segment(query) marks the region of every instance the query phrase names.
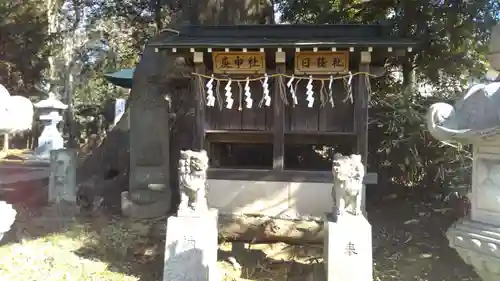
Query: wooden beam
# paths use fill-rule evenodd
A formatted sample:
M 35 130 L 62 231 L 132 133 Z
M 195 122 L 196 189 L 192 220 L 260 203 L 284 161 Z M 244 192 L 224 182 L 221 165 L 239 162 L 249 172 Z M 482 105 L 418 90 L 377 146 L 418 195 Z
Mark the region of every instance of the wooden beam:
M 192 90 L 195 95 L 195 123 L 193 135 L 193 149 L 198 150 L 204 149 L 205 143 L 205 97 L 203 89 L 200 89 L 199 83 L 198 79 L 202 79 L 199 77 L 195 77 L 197 78 L 192 79 Z M 206 72 L 206 68 L 203 62 L 203 53 L 197 52 L 193 52 L 194 66 L 194 73 L 204 74 Z
M 273 170 L 278 171 L 284 171 L 284 150 L 285 112 L 285 106 L 284 102 L 281 97 L 280 90 L 280 86 L 278 81 L 275 81 L 274 86 L 273 101 L 272 99 L 274 116 L 273 123 L 273 132 L 274 136 L 273 141 Z M 276 52 L 275 56 L 276 62 L 276 73 L 286 73 L 286 54 L 283 52 Z M 282 79 L 281 77 L 278 79 Z
M 243 181 L 265 181 L 288 182 L 300 182 L 323 183 L 333 183 L 332 171 L 315 171 L 293 170 L 287 170 L 281 171 L 257 169 L 240 169 L 218 168 L 209 168 L 207 173 L 208 179 L 230 180 Z M 378 176 L 377 173 L 367 173 L 363 180 L 363 184 L 377 184 L 378 180 Z

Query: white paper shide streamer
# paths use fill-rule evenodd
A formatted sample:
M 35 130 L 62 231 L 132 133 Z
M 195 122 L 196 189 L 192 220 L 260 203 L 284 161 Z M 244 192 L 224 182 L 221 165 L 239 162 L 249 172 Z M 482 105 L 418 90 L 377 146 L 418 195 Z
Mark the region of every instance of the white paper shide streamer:
M 271 98 L 269 94 L 269 87 L 268 80 L 269 78 L 267 74 L 264 74 L 264 80 L 262 84 L 263 88 L 264 103 L 266 107 L 269 107 L 271 104 Z
M 250 80 L 247 76 L 244 89 L 245 93 L 244 91 L 246 107 L 247 108 L 249 109 L 252 108 L 253 102 L 251 95 L 250 88 Z
M 292 97 L 293 102 L 296 106 L 298 103 L 298 102 L 295 90 L 293 86 L 293 82 L 295 79 L 295 78 L 293 75 L 287 83 L 287 87 L 289 88 L 290 93 Z
M 334 82 L 333 76 L 330 76 L 329 79 L 329 101 L 333 109 L 334 106 L 333 93 L 333 80 Z
M 231 93 L 232 86 L 231 88 L 232 81 L 230 78 L 226 86 L 225 87 L 226 106 L 227 109 L 232 109 L 234 103 L 234 99 L 232 97 L 232 91 Z
M 312 76 L 309 76 L 308 85 L 307 83 L 306 89 L 307 89 L 306 93 L 307 97 L 306 99 L 308 102 L 308 107 L 311 108 L 312 108 L 314 103 L 314 99 L 313 94 L 314 94 L 313 89 L 313 84 L 312 86 L 313 80 Z
M 206 85 L 207 91 L 207 98 L 206 105 L 209 107 L 214 107 L 215 105 L 215 99 L 213 89 L 214 76 L 212 75 L 210 80 L 208 81 Z

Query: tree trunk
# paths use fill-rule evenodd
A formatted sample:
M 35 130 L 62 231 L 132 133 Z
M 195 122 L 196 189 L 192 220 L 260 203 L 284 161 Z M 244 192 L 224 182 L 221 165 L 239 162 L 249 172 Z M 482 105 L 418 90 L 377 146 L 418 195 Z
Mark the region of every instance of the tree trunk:
M 263 216 L 251 216 L 239 215 L 219 214 L 218 221 L 218 232 L 220 241 L 235 241 L 253 243 L 267 243 L 284 242 L 290 244 L 322 244 L 324 241 L 325 230 L 323 221 L 304 220 L 300 221 L 271 218 Z M 165 237 L 166 220 L 161 220 L 150 229 L 150 234 L 154 237 Z
M 77 170 L 77 181 L 79 185 L 78 196 L 81 207 L 91 207 L 96 196 L 102 197 L 105 206 L 119 207 L 121 192 L 129 190 L 132 198 L 140 202 L 141 208 L 162 199 L 167 210 L 174 211 L 178 203 L 177 172 L 177 165 L 179 150 L 188 148 L 192 145 L 193 121 L 194 102 L 189 95 L 190 79 L 185 75 L 193 70 L 180 59 L 164 52 L 157 52 L 147 45 L 133 77 L 134 84 L 128 102 L 127 110 L 117 125 L 107 135 L 100 145 L 89 154 Z M 269 0 L 203 0 L 197 1 L 192 0 L 183 2 L 178 15 L 172 19 L 171 27 L 182 23 L 205 24 L 268 24 L 274 22 L 272 5 Z M 167 189 L 161 196 L 147 189 L 159 183 L 167 184 Z M 162 37 L 171 36 L 168 32 L 163 32 L 151 41 L 161 40 Z M 169 139 L 165 140 L 163 130 L 171 131 Z M 168 104 L 165 100 L 166 96 L 170 100 Z M 137 191 L 136 195 L 131 194 Z

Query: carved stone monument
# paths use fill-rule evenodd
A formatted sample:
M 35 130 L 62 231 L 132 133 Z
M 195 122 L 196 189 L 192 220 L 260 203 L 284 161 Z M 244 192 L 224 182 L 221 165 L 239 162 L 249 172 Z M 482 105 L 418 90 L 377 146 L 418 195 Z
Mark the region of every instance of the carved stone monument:
M 456 102 L 454 106 L 444 103 L 436 103 L 431 106 L 427 115 L 427 126 L 431 134 L 437 139 L 443 141 L 467 144 L 473 144 L 473 173 L 470 216 L 459 220 L 448 229 L 447 234 L 450 244 L 465 262 L 473 266 L 481 278 L 486 281 L 500 280 L 500 138 L 500 76 L 492 82 L 487 84 L 477 84 L 470 88 L 460 100 Z M 493 29 L 490 45 L 490 53 L 487 57 L 491 67 L 500 72 L 500 24 Z
M 344 156 L 340 154 L 336 154 L 333 161 L 332 170 L 334 182 L 332 190 L 332 194 L 334 205 L 332 213 L 326 215 L 325 224 L 324 258 L 327 280 L 332 281 L 340 280 L 345 281 L 371 281 L 373 277 L 372 264 L 372 245 L 371 226 L 363 214 L 361 209 L 361 205 L 363 193 L 363 186 L 362 181 L 365 173 L 365 169 L 361 161 L 361 155 Z
M 0 201 L 0 242 L 6 233 L 10 230 L 15 220 L 17 214 L 16 210 L 12 207 L 12 205 L 4 201 Z
M 48 197 L 49 195 L 48 203 L 59 203 L 63 201 L 70 203 L 76 203 L 76 177 L 77 155 L 76 150 L 72 149 L 59 149 L 50 151 L 50 169 Z
M 35 156 L 39 159 L 49 159 L 51 150 L 61 149 L 64 148 L 64 140 L 57 126 L 63 119 L 59 112 L 69 107 L 57 99 L 53 93 L 49 93 L 49 97 L 46 99 L 39 102 L 34 105 L 40 113 L 39 119 L 45 124 L 42 132 L 38 139 L 38 146 L 35 150 Z
M 217 210 L 208 208 L 206 196 L 207 183 L 206 174 L 208 167 L 208 157 L 206 151 L 197 152 L 189 150 L 180 152 L 179 169 L 179 184 L 181 196 L 181 200 L 177 215 L 169 217 L 167 222 L 165 256 L 163 280 L 168 281 L 178 280 L 195 281 L 217 280 L 216 266 L 218 245 L 218 231 L 217 227 L 218 217 Z

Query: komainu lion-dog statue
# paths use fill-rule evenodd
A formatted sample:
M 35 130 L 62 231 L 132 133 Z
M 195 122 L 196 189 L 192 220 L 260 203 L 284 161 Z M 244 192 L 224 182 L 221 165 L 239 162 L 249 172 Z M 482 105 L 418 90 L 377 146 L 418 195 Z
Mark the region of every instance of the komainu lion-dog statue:
M 335 206 L 335 211 L 338 217 L 342 216 L 348 213 L 356 216 L 362 214 L 361 205 L 363 185 L 362 182 L 365 174 L 360 155 L 344 156 L 340 154 L 335 154 L 334 156 L 332 168 L 333 178 L 333 184 L 332 197 L 334 198 Z
M 190 214 L 204 212 L 208 211 L 206 195 L 207 189 L 206 175 L 209 161 L 207 153 L 205 150 L 198 152 L 190 150 L 185 150 L 180 152 L 179 169 L 178 167 L 179 175 L 179 183 L 181 199 L 179 207 L 178 214 Z

